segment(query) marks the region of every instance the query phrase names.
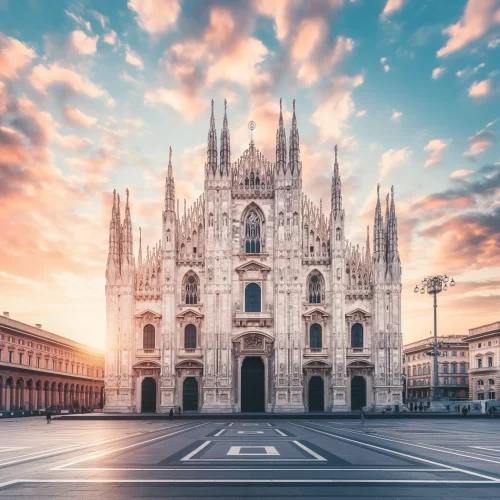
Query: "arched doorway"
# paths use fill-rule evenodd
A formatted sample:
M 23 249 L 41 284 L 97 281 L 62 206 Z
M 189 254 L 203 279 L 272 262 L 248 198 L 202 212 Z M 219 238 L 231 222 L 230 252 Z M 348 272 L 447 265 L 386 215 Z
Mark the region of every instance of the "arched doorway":
M 324 382 L 322 377 L 318 376 L 314 376 L 309 380 L 308 391 L 308 406 L 310 412 L 324 412 Z
M 243 362 L 241 370 L 241 412 L 265 412 L 265 374 L 264 363 L 260 357 L 246 357 Z
M 188 377 L 184 379 L 183 386 L 183 408 L 182 408 L 184 412 L 189 411 L 198 411 L 198 384 L 197 380 L 193 377 Z
M 151 377 L 146 377 L 142 382 L 142 393 L 141 408 L 141 412 L 156 412 L 156 381 Z
M 351 410 L 361 410 L 366 404 L 366 381 L 364 377 L 360 376 L 354 376 L 351 380 Z

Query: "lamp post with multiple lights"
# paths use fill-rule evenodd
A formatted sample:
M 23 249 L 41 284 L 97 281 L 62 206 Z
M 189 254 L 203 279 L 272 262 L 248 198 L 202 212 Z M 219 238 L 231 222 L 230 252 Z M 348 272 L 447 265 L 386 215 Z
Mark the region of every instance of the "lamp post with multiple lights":
M 432 394 L 431 409 L 439 410 L 443 408 L 439 387 L 438 358 L 441 354 L 439 351 L 439 345 L 437 339 L 437 294 L 448 289 L 448 281 L 450 287 L 454 287 L 456 283 L 453 278 L 450 280 L 447 275 L 438 275 L 424 278 L 421 283 L 420 288 L 418 284 L 414 289 L 414 292 L 423 294 L 426 292 L 431 295 L 433 295 L 434 313 L 434 341 L 432 345 L 433 350 L 427 354 L 434 357 L 434 368 Z

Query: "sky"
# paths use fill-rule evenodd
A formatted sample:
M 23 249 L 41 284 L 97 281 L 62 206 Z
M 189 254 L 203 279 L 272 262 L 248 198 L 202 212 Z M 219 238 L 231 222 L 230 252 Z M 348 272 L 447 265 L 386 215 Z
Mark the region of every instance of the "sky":
M 27 324 L 41 323 L 46 330 L 98 347 L 105 345 L 105 271 L 113 188 L 124 196 L 128 186 L 137 253 L 138 228 L 142 226 L 143 244 L 154 246 L 161 236 L 161 217 L 168 152 L 171 145 L 177 197 L 189 207 L 202 192 L 211 98 L 219 137 L 226 98 L 233 162 L 249 146 L 248 121 L 255 120 L 254 142 L 270 161 L 275 161 L 275 138 L 281 97 L 288 135 L 294 97 L 300 135 L 304 193 L 329 212 L 334 145 L 338 143 L 347 239 L 363 247 L 367 225 L 373 225 L 377 183 L 384 194 L 394 185 L 403 276 L 402 332 L 405 343 L 428 336 L 433 324 L 431 296 L 412 293 L 414 286 L 429 274 L 448 274 L 458 285 L 438 296 L 438 333 L 466 335 L 469 328 L 500 320 L 500 74 L 500 0 L 249 0 L 245 1 L 157 0 L 69 1 L 57 0 L 0 0 L 0 310 Z

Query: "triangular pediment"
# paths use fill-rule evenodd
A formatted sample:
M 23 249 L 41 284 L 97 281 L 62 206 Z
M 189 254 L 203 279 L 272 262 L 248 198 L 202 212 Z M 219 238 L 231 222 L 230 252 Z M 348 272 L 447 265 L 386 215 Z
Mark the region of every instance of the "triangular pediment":
M 160 319 L 162 316 L 161 314 L 150 309 L 146 309 L 135 315 L 136 319 L 137 318 L 148 316 L 152 316 L 156 319 Z
M 197 311 L 191 308 L 190 308 L 183 311 L 177 315 L 177 318 L 184 318 L 191 315 L 194 315 L 196 319 L 201 319 L 205 316 L 198 311 Z
M 315 308 L 303 314 L 303 317 L 308 318 L 312 317 L 314 315 L 318 315 L 322 317 L 323 318 L 328 318 L 330 315 L 322 309 L 315 307 Z
M 347 317 L 351 317 L 356 315 L 364 317 L 370 317 L 371 315 L 369 312 L 360 308 L 357 308 L 347 313 L 346 314 Z
M 269 272 L 271 269 L 270 267 L 263 264 L 254 260 L 247 262 L 239 266 L 234 269 L 238 272 L 255 271 L 265 272 Z

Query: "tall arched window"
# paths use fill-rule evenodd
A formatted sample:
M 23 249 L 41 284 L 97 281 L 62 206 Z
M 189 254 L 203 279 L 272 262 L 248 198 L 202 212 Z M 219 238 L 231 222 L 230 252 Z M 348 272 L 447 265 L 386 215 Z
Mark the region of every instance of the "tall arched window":
M 324 293 L 322 276 L 315 270 L 309 277 L 308 289 L 309 297 L 309 304 L 321 303 Z
M 186 281 L 185 290 L 185 303 L 188 304 L 197 304 L 197 285 L 196 280 L 194 276 L 189 276 Z
M 144 327 L 143 332 L 143 349 L 155 349 L 155 329 L 153 325 L 149 324 Z
M 195 349 L 197 346 L 197 330 L 195 325 L 191 324 L 190 324 L 186 326 L 185 331 L 185 342 L 184 344 L 186 349 Z
M 251 210 L 248 214 L 245 223 L 245 253 L 255 254 L 261 252 L 261 219 L 255 210 Z
M 315 323 L 310 326 L 310 348 L 322 348 L 322 326 L 317 323 Z
M 259 284 L 255 283 L 249 283 L 245 289 L 245 312 L 261 312 L 261 288 Z
M 352 325 L 351 330 L 351 347 L 354 348 L 363 348 L 363 327 L 360 323 L 356 323 Z

